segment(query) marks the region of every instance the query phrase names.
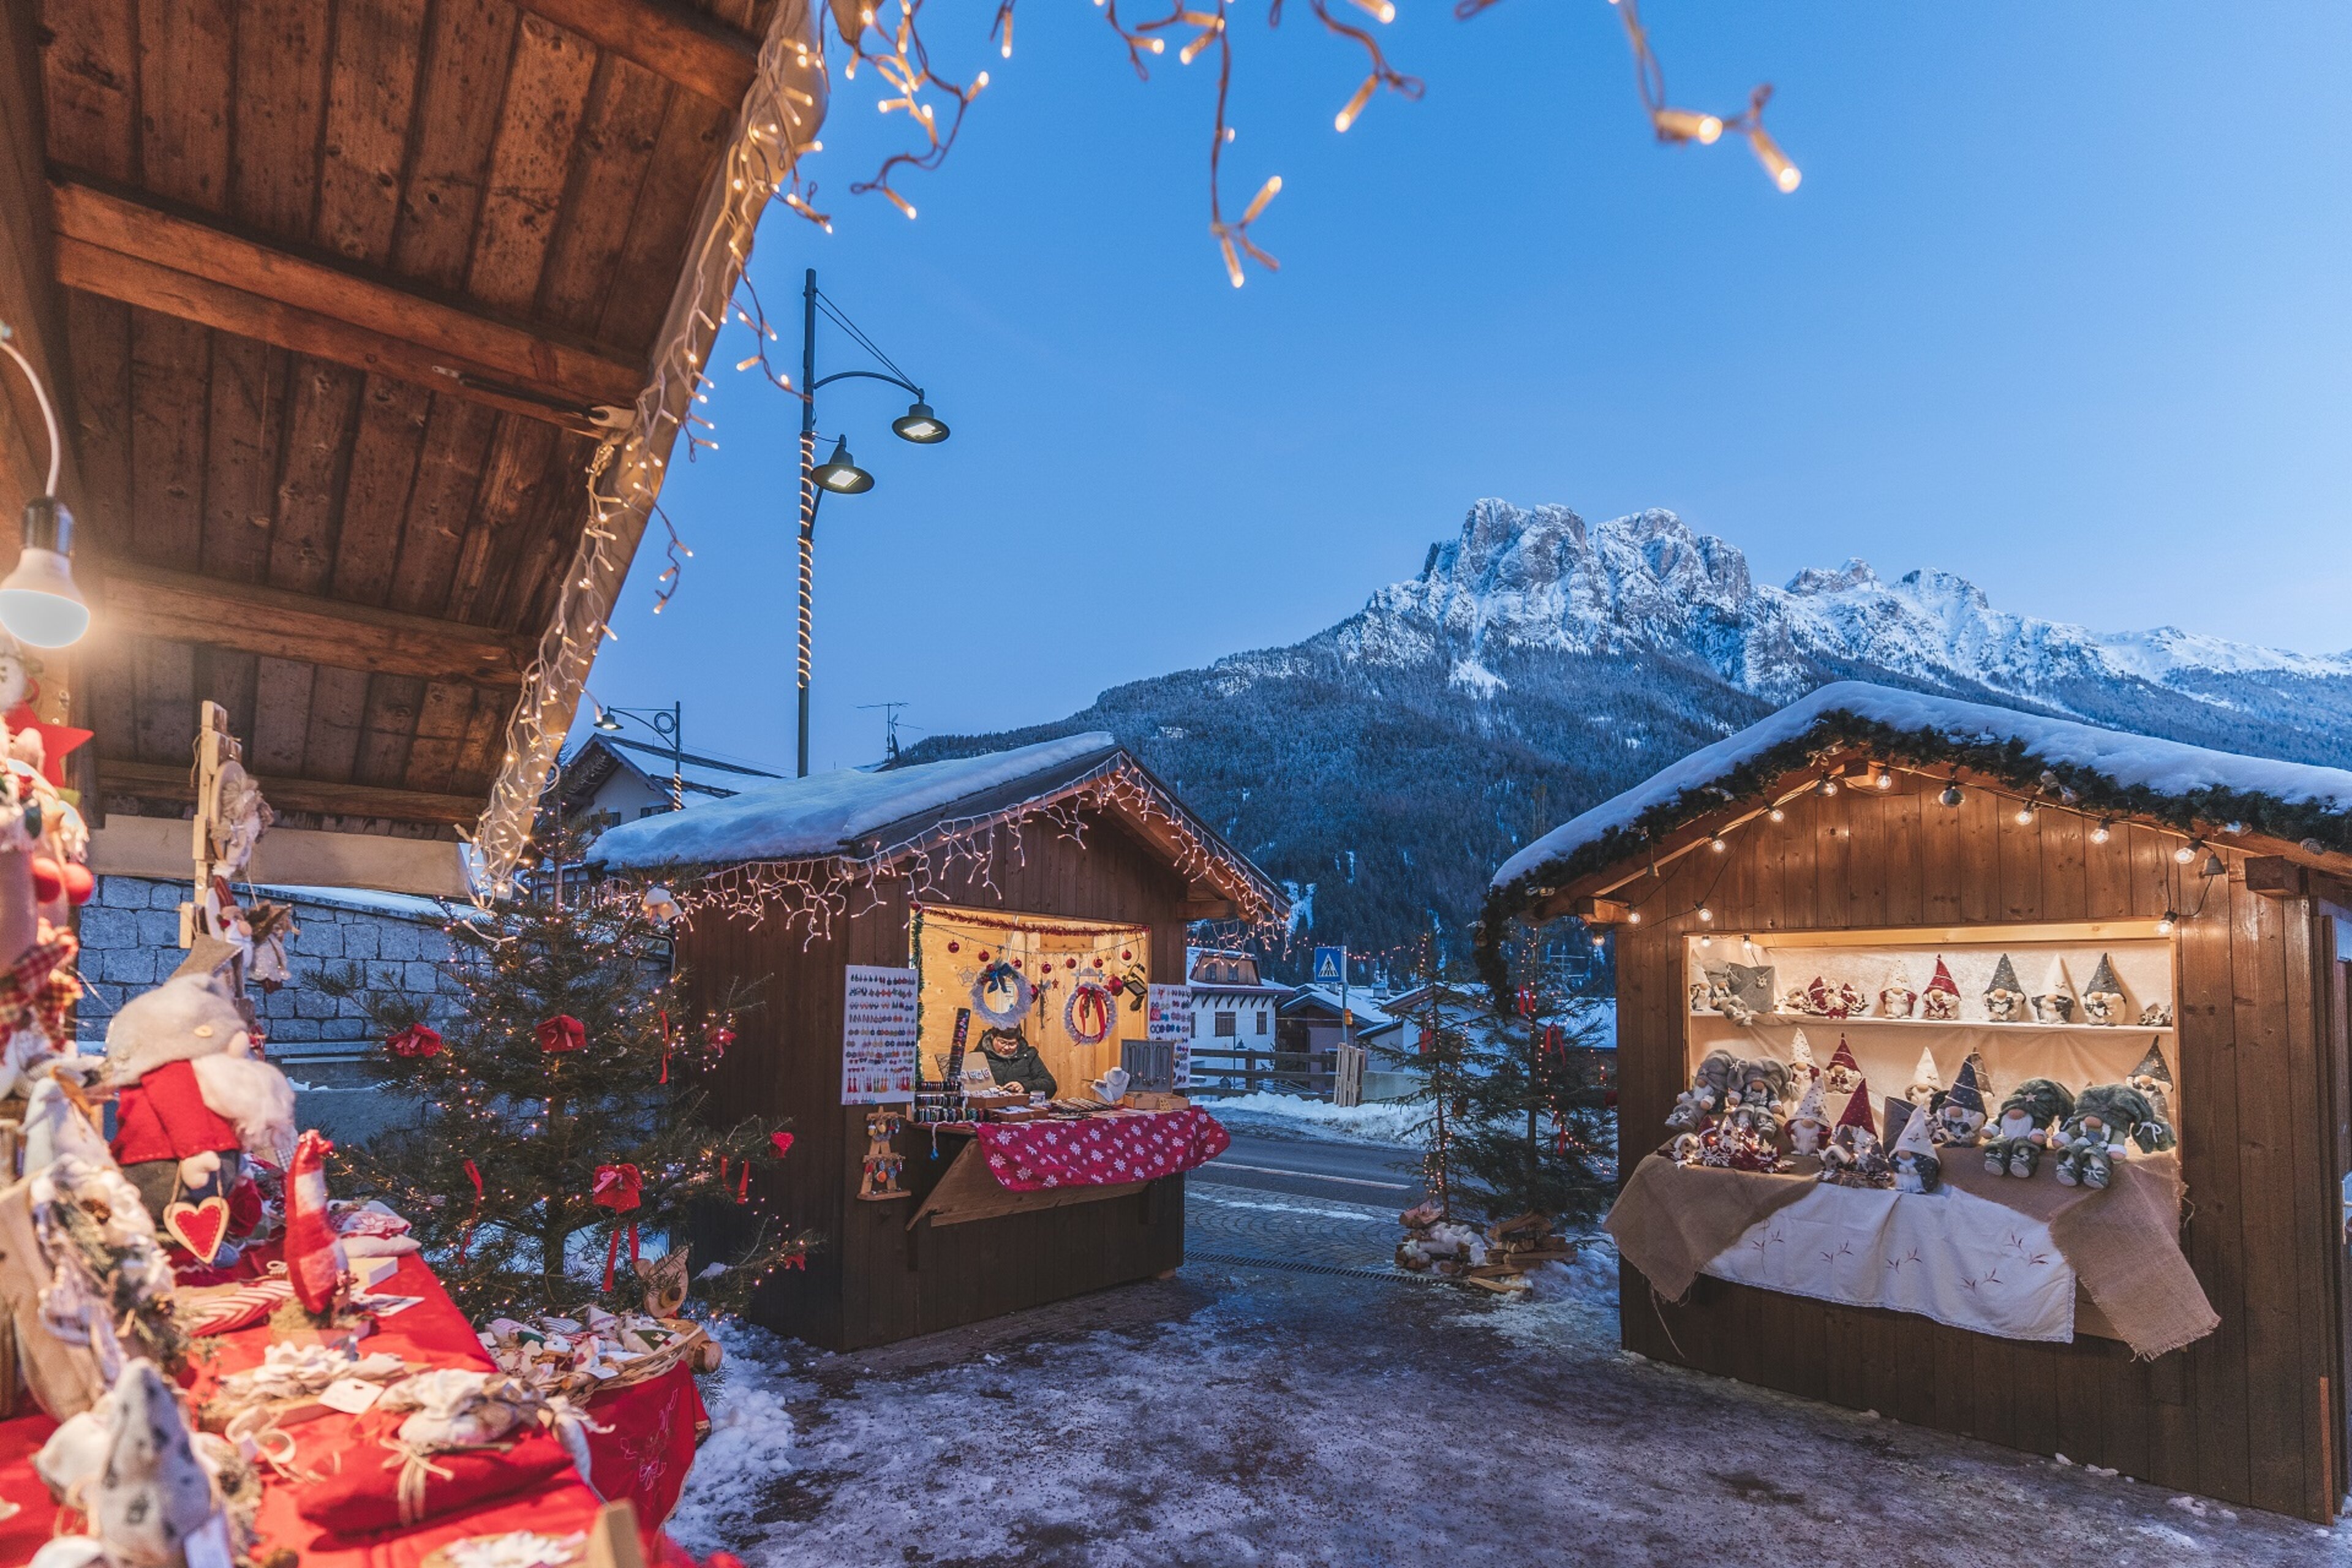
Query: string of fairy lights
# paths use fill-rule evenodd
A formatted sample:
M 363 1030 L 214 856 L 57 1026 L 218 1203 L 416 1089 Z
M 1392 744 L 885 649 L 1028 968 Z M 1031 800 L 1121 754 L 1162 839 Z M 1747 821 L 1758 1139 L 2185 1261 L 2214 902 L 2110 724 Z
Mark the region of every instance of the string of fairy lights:
M 943 901 L 976 888 L 1000 897 L 996 871 L 1026 865 L 1026 833 L 1038 828 L 1084 847 L 1091 819 L 1110 813 L 1163 826 L 1172 840 L 1170 862 L 1187 881 L 1207 880 L 1234 902 L 1240 925 L 1278 930 L 1278 900 L 1271 889 L 1199 832 L 1178 804 L 1125 758 L 1114 758 L 1049 791 L 985 813 L 942 820 L 910 840 L 890 845 L 873 836 L 834 855 L 742 862 L 712 868 L 672 888 L 683 924 L 706 909 L 760 926 L 772 919 L 804 932 L 803 950 L 832 934 L 836 920 L 858 918 L 886 906 L 896 890 L 913 902 Z
M 2018 826 L 2032 826 L 2044 812 L 2070 815 L 2092 825 L 2085 837 L 2095 847 L 2113 843 L 2122 815 L 2086 806 L 2053 773 L 2045 771 L 2031 792 L 2006 788 L 1972 779 L 1964 786 L 1957 768 L 1948 777 L 1929 769 L 1879 759 L 1866 763 L 1842 784 L 1838 771 L 1829 768 L 1720 825 L 1705 837 L 1646 862 L 1643 868 L 1598 891 L 1595 896 L 1625 903 L 1627 925 L 1643 924 L 1646 907 L 1668 886 L 1661 868 L 1688 855 L 1704 852 L 1717 862 L 1714 874 L 1689 907 L 1657 911 L 1657 918 L 1696 917 L 1704 944 L 1710 944 L 1716 918 L 1713 898 L 1730 862 L 1728 836 L 1758 822 L 1774 826 L 1787 821 L 1789 805 L 1807 795 L 1832 796 L 1844 787 L 1873 795 L 1892 792 L 1899 773 L 1944 784 L 1934 798 L 1945 809 L 1958 809 L 1972 790 L 2009 803 L 2008 813 Z M 2176 841 L 2162 868 L 2165 910 L 2155 925 L 2158 934 L 2170 935 L 2185 921 L 2199 919 L 2215 880 L 2227 878 L 2227 867 L 2205 835 L 2133 818 L 2128 825 Z M 2247 833 L 2246 824 L 2231 822 L 2218 829 L 2219 837 L 2236 837 Z M 2197 896 L 2191 904 L 2182 879 L 2196 866 Z M 1596 924 L 1591 937 L 1596 949 L 1606 945 L 1606 928 Z M 1637 882 L 1647 885 L 1639 898 L 1622 898 L 1623 891 Z

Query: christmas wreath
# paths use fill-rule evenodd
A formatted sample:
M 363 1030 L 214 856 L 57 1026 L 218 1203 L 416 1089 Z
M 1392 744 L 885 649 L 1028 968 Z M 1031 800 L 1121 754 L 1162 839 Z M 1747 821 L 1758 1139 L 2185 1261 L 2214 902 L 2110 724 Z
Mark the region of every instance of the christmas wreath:
M 1074 986 L 1065 1005 L 1064 1020 L 1066 1032 L 1076 1044 L 1088 1047 L 1101 1043 L 1109 1034 L 1115 1014 L 1116 999 L 1111 990 L 1097 976 L 1081 980 Z
M 989 1024 L 1004 1028 L 1016 1027 L 1033 1008 L 1036 994 L 1029 980 L 1008 961 L 1000 960 L 982 967 L 971 989 L 974 1010 Z

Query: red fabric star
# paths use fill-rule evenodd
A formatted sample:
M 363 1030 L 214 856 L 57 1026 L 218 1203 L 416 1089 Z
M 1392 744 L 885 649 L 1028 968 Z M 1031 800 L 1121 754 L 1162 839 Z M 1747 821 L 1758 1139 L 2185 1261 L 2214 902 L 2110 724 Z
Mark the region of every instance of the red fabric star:
M 60 788 L 66 785 L 64 760 L 71 752 L 92 738 L 94 731 L 41 721 L 28 701 L 7 710 L 5 721 L 11 731 L 31 728 L 41 735 L 44 747 L 43 776 Z

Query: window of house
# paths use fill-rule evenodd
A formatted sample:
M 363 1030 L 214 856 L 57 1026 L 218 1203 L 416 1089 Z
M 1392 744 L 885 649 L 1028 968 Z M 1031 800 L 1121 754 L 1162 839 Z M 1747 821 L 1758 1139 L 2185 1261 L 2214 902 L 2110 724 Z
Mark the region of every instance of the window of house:
M 1268 1032 L 1268 1015 L 1263 1010 L 1259 1010 L 1255 1015 L 1255 1033 L 1262 1036 Z
M 1221 1011 L 1214 1014 L 1214 1036 L 1221 1037 L 1231 1037 L 1238 1035 L 1237 1014 L 1228 1011 Z

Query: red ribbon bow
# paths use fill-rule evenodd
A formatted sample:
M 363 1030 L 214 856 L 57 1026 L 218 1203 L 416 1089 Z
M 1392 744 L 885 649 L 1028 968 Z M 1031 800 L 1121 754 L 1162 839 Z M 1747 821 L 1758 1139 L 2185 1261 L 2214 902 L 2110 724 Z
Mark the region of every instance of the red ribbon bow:
M 788 1153 L 795 1140 L 793 1132 L 789 1131 L 778 1131 L 771 1133 L 770 1140 L 780 1160 Z
M 541 1021 L 536 1027 L 536 1037 L 544 1053 L 567 1053 L 582 1049 L 585 1043 L 585 1027 L 578 1018 L 566 1015 Z
M 387 1049 L 395 1057 L 405 1059 L 428 1058 L 440 1054 L 444 1047 L 444 1038 L 438 1032 L 420 1022 L 406 1026 L 389 1037 L 385 1042 Z
M 457 1260 L 462 1268 L 465 1262 L 471 1234 L 478 1220 L 484 1195 L 484 1184 L 478 1168 L 473 1159 L 467 1158 L 463 1163 L 463 1168 L 474 1189 L 474 1201 L 471 1212 L 458 1239 Z
M 668 1081 L 671 1053 L 671 1035 L 668 1016 L 666 1008 L 659 1011 L 659 1016 L 662 1036 L 662 1047 L 658 1082 L 664 1084 Z
M 591 1203 L 623 1214 L 640 1209 L 643 1180 L 639 1168 L 632 1163 L 597 1166 L 590 1195 Z M 617 1223 L 610 1239 L 603 1288 L 607 1296 L 614 1289 L 615 1268 L 621 1233 Z M 637 1222 L 632 1217 L 627 1227 L 630 1258 L 634 1268 L 639 1258 L 639 1240 Z

